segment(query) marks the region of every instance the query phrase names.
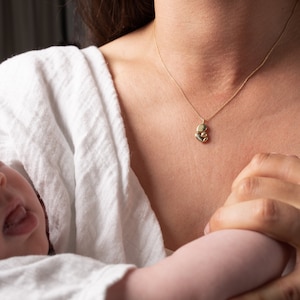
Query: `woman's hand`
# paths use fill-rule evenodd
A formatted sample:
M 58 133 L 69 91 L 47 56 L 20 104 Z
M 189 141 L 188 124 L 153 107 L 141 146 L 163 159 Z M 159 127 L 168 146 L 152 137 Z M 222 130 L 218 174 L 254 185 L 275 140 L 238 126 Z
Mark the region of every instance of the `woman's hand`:
M 232 228 L 247 229 L 257 231 L 281 241 L 288 243 L 296 249 L 297 258 L 294 270 L 288 275 L 266 285 L 257 290 L 234 299 L 237 300 L 255 300 L 259 299 L 263 300 L 267 299 L 274 300 L 300 299 L 300 266 L 299 262 L 300 252 L 300 159 L 295 156 L 289 156 L 278 154 L 260 154 L 255 156 L 249 164 L 238 176 L 233 183 L 232 187 L 232 191 L 224 206 L 217 210 L 210 220 L 207 230 L 212 231 L 228 228 Z

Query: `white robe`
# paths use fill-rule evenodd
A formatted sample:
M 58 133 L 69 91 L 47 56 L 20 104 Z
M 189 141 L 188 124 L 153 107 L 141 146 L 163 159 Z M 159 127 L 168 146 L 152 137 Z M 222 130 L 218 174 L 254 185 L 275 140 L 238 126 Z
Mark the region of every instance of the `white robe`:
M 166 256 L 160 227 L 144 192 L 130 166 L 129 151 L 122 118 L 114 85 L 103 56 L 95 46 L 80 50 L 69 45 L 68 47 L 54 47 L 39 51 L 34 51 L 14 57 L 0 65 L 0 160 L 12 165 L 20 170 L 24 168 L 46 204 L 50 225 L 50 237 L 57 253 L 66 253 L 52 257 L 40 256 L 18 257 L 0 261 L 0 299 L 104 299 L 107 287 L 120 278 L 132 267 L 151 265 Z

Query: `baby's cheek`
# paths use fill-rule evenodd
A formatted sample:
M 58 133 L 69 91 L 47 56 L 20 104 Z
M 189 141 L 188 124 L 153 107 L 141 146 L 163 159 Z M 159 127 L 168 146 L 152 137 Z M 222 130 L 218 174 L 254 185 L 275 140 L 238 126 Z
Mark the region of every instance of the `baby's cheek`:
M 48 237 L 46 231 L 46 227 L 45 220 L 43 219 L 39 221 L 39 225 L 36 229 L 28 238 L 21 246 L 20 244 L 20 248 L 23 248 L 23 254 L 20 255 L 47 255 L 49 250 L 49 242 Z

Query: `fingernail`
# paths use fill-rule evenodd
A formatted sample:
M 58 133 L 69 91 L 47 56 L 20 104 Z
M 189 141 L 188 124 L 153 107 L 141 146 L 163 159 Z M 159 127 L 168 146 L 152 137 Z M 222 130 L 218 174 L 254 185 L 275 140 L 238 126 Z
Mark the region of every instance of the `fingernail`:
M 204 234 L 207 235 L 210 231 L 210 226 L 208 222 L 204 229 Z

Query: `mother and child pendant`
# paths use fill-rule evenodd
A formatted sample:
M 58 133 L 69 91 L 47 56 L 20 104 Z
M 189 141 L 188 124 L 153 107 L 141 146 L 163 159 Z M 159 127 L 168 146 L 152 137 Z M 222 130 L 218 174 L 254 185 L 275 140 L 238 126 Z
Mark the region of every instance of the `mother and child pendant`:
M 208 142 L 209 138 L 208 139 L 208 134 L 207 132 L 208 128 L 205 123 L 203 123 L 197 126 L 195 136 L 197 140 L 203 143 L 204 143 Z

